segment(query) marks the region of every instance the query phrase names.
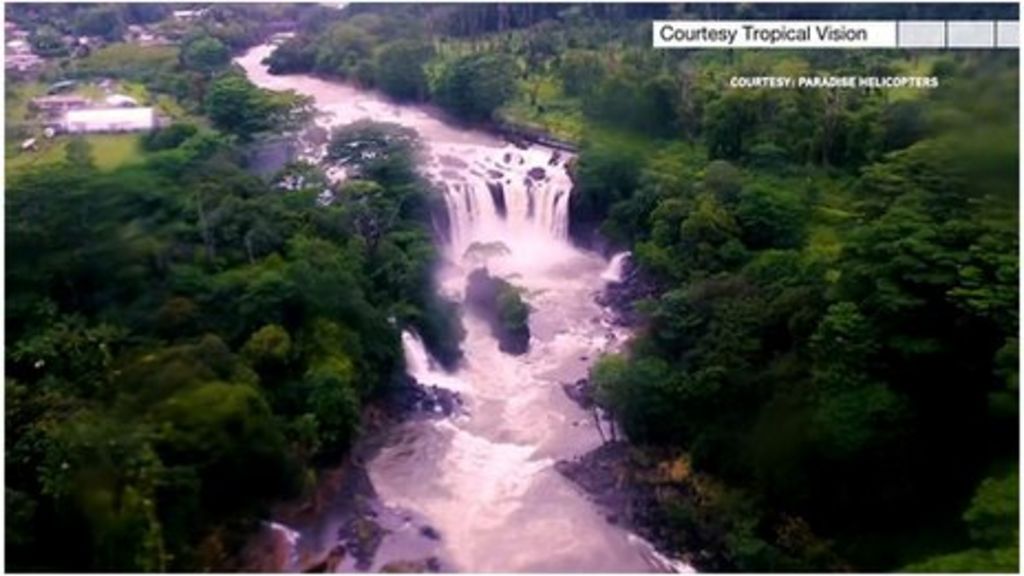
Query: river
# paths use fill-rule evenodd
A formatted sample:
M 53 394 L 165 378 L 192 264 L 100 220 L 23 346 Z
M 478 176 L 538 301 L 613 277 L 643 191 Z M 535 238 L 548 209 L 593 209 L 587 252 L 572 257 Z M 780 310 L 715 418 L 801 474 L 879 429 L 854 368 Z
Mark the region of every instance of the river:
M 529 352 L 518 357 L 501 352 L 486 323 L 467 313 L 463 315 L 467 335 L 462 344 L 466 358 L 453 373 L 440 371 L 412 333 L 403 335 L 408 370 L 420 383 L 456 390 L 465 402 L 464 413 L 448 419 L 413 419 L 393 430 L 367 467 L 370 479 L 384 507 L 407 520 L 385 536 L 372 569 L 379 569 L 384 561 L 434 555 L 445 570 L 484 572 L 639 572 L 679 568 L 656 553 L 648 543 L 607 520 L 582 492 L 554 469 L 554 462 L 586 453 L 601 443 L 591 416 L 566 397 L 561 385 L 583 378 L 600 353 L 617 348 L 630 334 L 612 322 L 612 313 L 595 303 L 595 295 L 616 276 L 617 266 L 598 255 L 574 248 L 567 239 L 571 182 L 564 166 L 570 156 L 542 146 L 519 149 L 492 135 L 447 124 L 426 107 L 393 104 L 377 93 L 305 75 L 272 76 L 261 62 L 273 48 L 260 45 L 236 60 L 256 85 L 273 90 L 289 89 L 312 97 L 319 113 L 317 123 L 327 128 L 365 118 L 395 123 L 417 130 L 426 150 L 419 169 L 446 191 L 451 239 L 443 245 L 444 263 L 437 272 L 438 286 L 448 295 L 461 300 L 468 273 L 478 265 L 463 257 L 473 242 L 501 242 L 509 253 L 487 259 L 488 270 L 525 289 L 525 298 L 531 308 Z M 316 526 L 291 526 L 299 540 L 330 538 L 330 518 L 322 518 Z M 434 530 L 425 536 L 424 525 Z

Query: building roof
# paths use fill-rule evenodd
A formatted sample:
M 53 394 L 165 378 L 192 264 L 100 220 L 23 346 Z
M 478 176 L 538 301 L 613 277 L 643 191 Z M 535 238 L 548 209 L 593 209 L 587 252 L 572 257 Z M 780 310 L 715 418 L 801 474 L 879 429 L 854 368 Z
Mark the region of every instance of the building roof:
M 142 108 L 92 108 L 73 110 L 67 112 L 65 119 L 68 124 L 88 124 L 93 125 L 116 124 L 152 124 L 154 117 L 154 110 L 151 106 Z
M 76 95 L 50 95 L 46 96 L 42 96 L 31 99 L 31 103 L 36 106 L 42 106 L 53 105 L 60 106 L 72 104 L 81 105 L 86 105 L 90 103 L 89 99 Z

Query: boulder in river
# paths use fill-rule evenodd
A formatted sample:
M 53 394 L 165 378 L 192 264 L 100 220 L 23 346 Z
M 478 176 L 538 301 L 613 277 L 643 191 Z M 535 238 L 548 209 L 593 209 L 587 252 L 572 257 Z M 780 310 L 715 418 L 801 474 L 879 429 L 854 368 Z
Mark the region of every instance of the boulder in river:
M 427 417 L 444 418 L 463 412 L 464 403 L 460 393 L 433 385 L 428 386 L 421 384 L 409 376 L 405 376 L 403 385 L 395 387 L 392 392 L 391 402 L 396 409 L 408 416 L 414 416 L 418 415 Z
M 441 571 L 440 563 L 436 557 L 430 557 L 425 559 L 413 560 L 403 560 L 390 562 L 381 567 L 381 573 L 423 573 L 428 572 L 435 573 Z
M 339 529 L 339 537 L 354 557 L 356 569 L 365 570 L 370 568 L 377 550 L 381 543 L 386 532 L 374 519 L 368 516 L 358 516 Z
M 522 298 L 520 290 L 502 278 L 490 276 L 486 268 L 478 268 L 469 274 L 466 292 L 466 302 L 469 308 L 487 321 L 491 328 L 492 334 L 497 338 L 500 350 L 515 355 L 524 354 L 529 348 L 530 333 L 528 321 L 529 315 L 529 308 Z
M 440 532 L 435 528 L 429 525 L 426 525 L 420 528 L 420 534 L 426 538 L 433 540 L 440 540 L 441 538 Z
M 595 406 L 593 385 L 588 379 L 582 378 L 571 384 L 567 383 L 562 385 L 564 391 L 568 397 L 582 408 L 588 410 Z

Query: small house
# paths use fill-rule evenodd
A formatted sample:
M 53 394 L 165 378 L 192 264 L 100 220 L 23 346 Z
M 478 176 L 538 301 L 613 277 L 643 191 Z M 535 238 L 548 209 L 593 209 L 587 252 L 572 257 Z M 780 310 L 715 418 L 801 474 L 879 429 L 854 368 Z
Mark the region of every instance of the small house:
M 176 10 L 172 12 L 174 19 L 181 21 L 193 21 L 202 17 L 207 12 L 203 8 L 198 10 Z

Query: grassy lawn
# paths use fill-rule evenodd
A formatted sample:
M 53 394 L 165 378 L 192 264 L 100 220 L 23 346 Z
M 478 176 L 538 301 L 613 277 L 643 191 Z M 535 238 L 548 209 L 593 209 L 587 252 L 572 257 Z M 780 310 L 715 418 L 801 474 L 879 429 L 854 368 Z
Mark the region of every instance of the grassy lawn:
M 558 79 L 551 75 L 531 75 L 527 80 L 523 81 L 515 99 L 499 110 L 499 116 L 508 123 L 542 130 L 557 138 L 569 141 L 578 142 L 582 135 L 584 122 L 581 104 L 578 99 L 565 96 Z
M 8 87 L 5 100 L 6 110 L 5 116 L 8 123 L 25 121 L 29 114 L 28 106 L 31 99 L 46 94 L 46 85 L 40 83 L 34 82 L 32 83 L 17 83 Z
M 111 170 L 121 166 L 139 161 L 142 154 L 138 134 L 98 134 L 88 136 L 87 139 L 92 146 L 96 166 L 101 170 Z
M 93 134 L 85 137 L 92 147 L 92 153 L 96 166 L 99 170 L 108 171 L 129 164 L 140 161 L 143 153 L 141 149 L 138 134 Z M 18 151 L 7 157 L 6 162 L 8 174 L 24 169 L 58 163 L 65 159 L 65 149 L 71 137 L 63 136 L 52 140 L 39 139 L 39 150 L 28 152 Z
M 9 146 L 6 161 L 6 170 L 8 175 L 21 170 L 45 165 L 58 163 L 65 158 L 65 151 L 66 141 L 60 139 L 51 141 L 39 139 L 38 143 L 39 149 L 35 151 L 23 152 L 16 145 L 13 149 Z

